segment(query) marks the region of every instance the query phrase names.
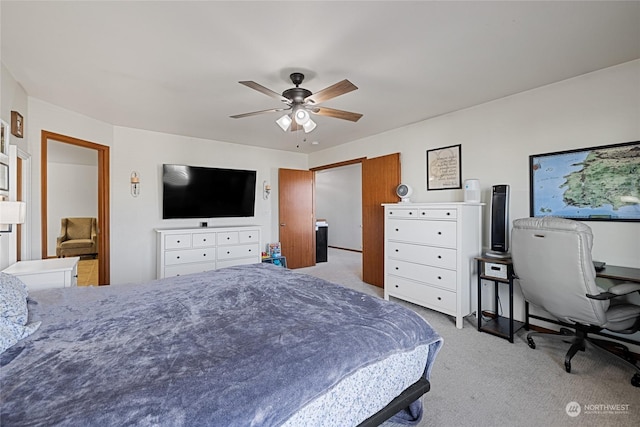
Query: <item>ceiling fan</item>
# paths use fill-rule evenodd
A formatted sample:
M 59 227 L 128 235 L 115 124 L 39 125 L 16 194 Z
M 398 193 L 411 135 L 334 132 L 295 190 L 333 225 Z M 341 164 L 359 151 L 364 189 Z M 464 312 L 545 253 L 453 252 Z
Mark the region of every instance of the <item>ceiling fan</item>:
M 240 81 L 239 83 L 279 100 L 288 106 L 281 108 L 276 108 L 229 116 L 233 118 L 242 118 L 267 113 L 285 111 L 290 111 L 275 122 L 285 131 L 289 130 L 294 131 L 302 129 L 307 133 L 312 131 L 317 126 L 310 117 L 309 113 L 356 122 L 361 118 L 362 114 L 324 107 L 316 105 L 359 88 L 346 79 L 319 91 L 314 93 L 300 86 L 304 79 L 304 74 L 295 71 L 289 76 L 295 87 L 285 90 L 281 95 L 253 81 Z

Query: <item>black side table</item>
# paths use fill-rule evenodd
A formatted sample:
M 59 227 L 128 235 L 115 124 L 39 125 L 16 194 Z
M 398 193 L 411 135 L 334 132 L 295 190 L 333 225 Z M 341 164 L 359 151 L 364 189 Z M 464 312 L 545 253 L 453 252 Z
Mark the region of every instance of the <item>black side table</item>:
M 513 320 L 513 264 L 511 259 L 506 259 L 483 257 L 477 257 L 478 279 L 478 306 L 477 310 L 478 320 L 478 331 L 485 332 L 503 338 L 508 339 L 512 344 L 514 335 L 525 323 Z M 494 314 L 490 320 L 483 320 L 482 307 L 482 280 L 494 281 Z M 500 284 L 506 284 L 509 288 L 509 317 L 498 315 L 498 292 Z

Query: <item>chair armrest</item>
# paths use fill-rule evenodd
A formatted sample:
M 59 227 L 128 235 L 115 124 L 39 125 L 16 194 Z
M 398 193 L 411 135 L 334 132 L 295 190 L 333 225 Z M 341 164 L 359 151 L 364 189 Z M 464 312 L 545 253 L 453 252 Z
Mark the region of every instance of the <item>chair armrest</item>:
M 606 291 L 596 295 L 585 294 L 589 298 L 599 300 L 606 300 L 614 298 L 620 296 L 629 294 L 637 291 L 640 292 L 640 284 L 636 283 L 630 283 L 626 282 L 628 283 L 623 283 L 613 286 Z

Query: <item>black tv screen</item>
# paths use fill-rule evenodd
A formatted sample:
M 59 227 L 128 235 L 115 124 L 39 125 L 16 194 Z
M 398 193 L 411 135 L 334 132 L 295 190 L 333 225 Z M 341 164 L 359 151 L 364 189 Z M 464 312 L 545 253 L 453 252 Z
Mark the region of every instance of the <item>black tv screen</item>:
M 170 164 L 163 164 L 163 219 L 213 218 L 232 217 L 254 217 L 256 178 L 256 171 L 202 167 Z

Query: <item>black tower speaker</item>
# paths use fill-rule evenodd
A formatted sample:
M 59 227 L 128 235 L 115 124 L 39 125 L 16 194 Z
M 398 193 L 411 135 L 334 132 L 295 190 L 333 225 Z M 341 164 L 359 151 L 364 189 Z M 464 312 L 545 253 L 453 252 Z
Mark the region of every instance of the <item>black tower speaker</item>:
M 509 248 L 509 185 L 494 185 L 492 188 L 491 209 L 490 228 L 491 251 L 486 254 L 489 256 L 507 258 L 511 256 L 508 252 Z

